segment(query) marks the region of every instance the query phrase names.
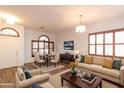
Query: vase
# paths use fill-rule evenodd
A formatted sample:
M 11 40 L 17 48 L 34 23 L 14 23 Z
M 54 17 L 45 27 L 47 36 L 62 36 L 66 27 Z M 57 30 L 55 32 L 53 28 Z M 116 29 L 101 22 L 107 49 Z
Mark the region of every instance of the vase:
M 76 68 L 72 68 L 71 71 L 70 71 L 73 76 L 75 76 L 77 72 Z

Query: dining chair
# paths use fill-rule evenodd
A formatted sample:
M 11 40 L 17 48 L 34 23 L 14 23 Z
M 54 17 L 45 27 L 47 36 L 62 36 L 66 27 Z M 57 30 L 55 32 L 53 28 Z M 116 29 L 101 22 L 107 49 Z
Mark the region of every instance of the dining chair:
M 55 55 L 56 53 L 57 52 L 53 51 L 52 50 L 51 55 Z
M 55 58 L 50 60 L 51 65 L 52 64 L 55 64 L 55 68 L 59 63 L 59 54 L 57 54 L 59 53 L 55 54 Z
M 54 51 L 53 51 L 50 53 L 51 57 L 50 55 L 50 60 L 55 59 L 56 52 Z
M 37 66 L 41 67 L 42 64 L 45 64 L 45 60 L 44 59 L 40 59 L 40 54 L 41 53 L 37 52 L 36 57 Z

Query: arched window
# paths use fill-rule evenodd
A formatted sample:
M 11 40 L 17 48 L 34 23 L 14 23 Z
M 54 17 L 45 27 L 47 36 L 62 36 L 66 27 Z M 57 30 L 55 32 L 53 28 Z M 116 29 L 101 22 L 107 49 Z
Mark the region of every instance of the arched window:
M 0 35 L 3 36 L 10 36 L 19 37 L 19 33 L 14 29 L 9 27 L 4 27 L 6 28 L 2 28 L 0 32 Z
M 38 39 L 39 40 L 32 40 L 32 57 L 34 53 L 37 52 L 38 52 L 42 55 L 46 55 L 51 54 L 54 50 L 54 42 L 50 41 L 49 37 L 45 35 L 41 35 Z
M 41 41 L 49 41 L 49 37 L 45 35 L 41 35 L 38 40 Z

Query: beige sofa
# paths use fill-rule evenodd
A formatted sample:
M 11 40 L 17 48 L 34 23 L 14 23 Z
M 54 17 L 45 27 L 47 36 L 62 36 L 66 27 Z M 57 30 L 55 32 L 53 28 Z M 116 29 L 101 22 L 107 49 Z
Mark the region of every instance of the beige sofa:
M 41 74 L 41 73 L 40 69 L 36 69 L 38 70 L 33 70 L 31 71 L 33 76 L 33 77 L 29 79 L 21 80 L 20 79 L 17 73 L 16 74 L 16 87 L 19 88 L 29 88 L 33 85 L 32 84 L 36 83 L 45 88 L 53 88 L 52 84 L 49 82 L 49 80 L 50 74 L 46 73 L 47 74 Z
M 78 64 L 78 68 L 81 70 L 92 73 L 103 78 L 117 83 L 123 86 L 124 88 L 124 61 L 123 59 L 121 65 L 122 63 L 122 65 L 120 69 L 121 70 L 111 69 L 103 67 L 103 63 L 104 57 L 93 56 L 93 64 L 79 63 Z

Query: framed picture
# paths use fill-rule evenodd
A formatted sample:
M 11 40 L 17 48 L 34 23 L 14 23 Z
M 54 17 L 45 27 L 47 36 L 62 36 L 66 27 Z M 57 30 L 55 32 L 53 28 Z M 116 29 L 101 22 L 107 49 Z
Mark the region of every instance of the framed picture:
M 74 41 L 64 41 L 64 50 L 74 50 Z

